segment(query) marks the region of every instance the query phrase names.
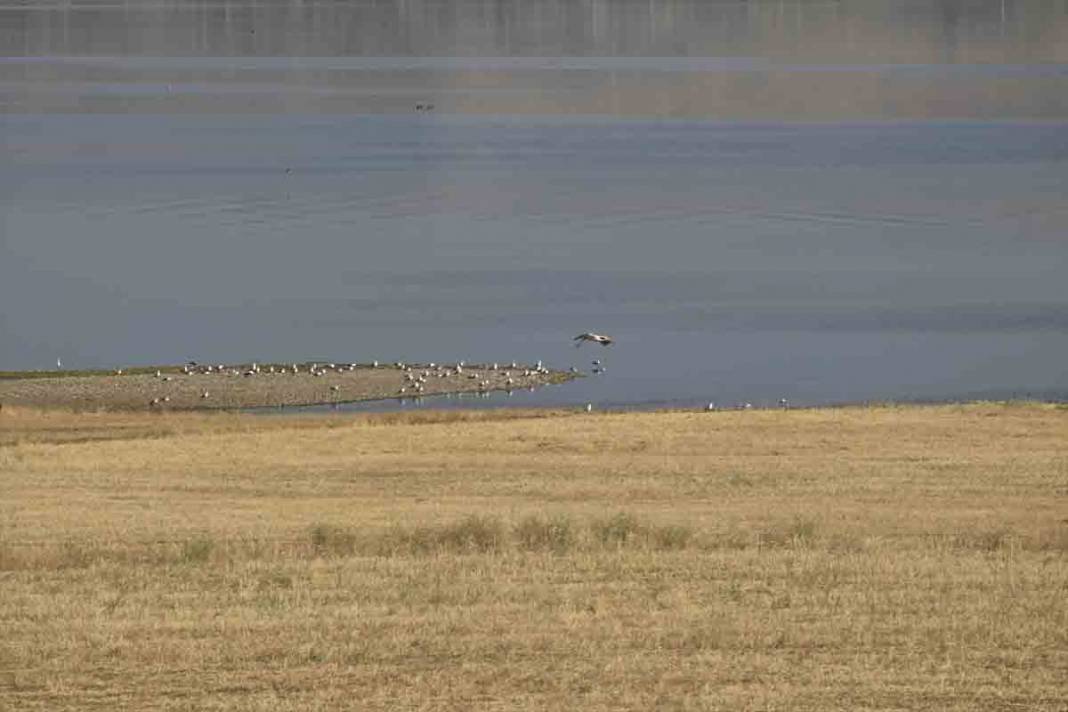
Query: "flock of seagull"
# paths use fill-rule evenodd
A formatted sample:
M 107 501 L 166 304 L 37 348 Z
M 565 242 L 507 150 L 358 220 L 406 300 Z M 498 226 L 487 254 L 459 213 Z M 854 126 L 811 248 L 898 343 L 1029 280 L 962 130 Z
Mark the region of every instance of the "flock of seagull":
M 464 389 L 488 396 L 490 390 L 503 388 L 510 393 L 513 389 L 526 388 L 532 390 L 543 382 L 542 377 L 552 374 L 540 359 L 533 367 L 513 362 L 507 364 L 469 365 L 464 361 L 448 364 L 409 364 L 400 361 L 389 364 L 382 364 L 376 360 L 367 365 L 355 364 L 319 363 L 272 365 L 264 366 L 254 362 L 249 365 L 203 364 L 191 361 L 181 368 L 180 376 L 221 376 L 251 378 L 305 374 L 317 378 L 357 371 L 361 368 L 379 369 L 391 368 L 402 372 L 403 380 L 395 395 L 402 399 L 423 396 L 433 379 L 452 379 L 447 383 L 453 390 L 457 380 L 463 379 Z M 155 370 L 154 377 L 162 383 L 172 382 L 177 374 L 166 374 L 161 370 Z M 149 407 L 159 407 L 171 401 L 170 396 L 153 397 L 149 402 Z M 330 395 L 336 399 L 343 388 L 336 383 L 329 386 Z M 200 394 L 201 401 L 212 398 L 210 390 L 203 389 Z M 123 375 L 123 370 L 118 368 L 114 375 Z
M 533 368 L 513 362 L 504 365 L 497 363 L 479 366 L 468 366 L 463 360 L 452 364 L 437 364 L 411 365 L 400 361 L 385 365 L 376 360 L 370 364 L 370 368 L 391 367 L 403 372 L 403 380 L 395 395 L 404 403 L 408 397 L 420 401 L 432 379 L 465 379 L 470 382 L 467 392 L 488 398 L 491 390 L 504 390 L 511 396 L 513 389 L 526 387 L 532 392 L 539 383 L 536 379 L 552 373 L 539 359 Z M 362 367 L 358 364 L 315 363 L 262 366 L 254 362 L 249 365 L 201 364 L 191 361 L 182 367 L 181 374 L 187 376 L 206 375 L 240 376 L 246 378 L 275 375 L 281 376 L 305 373 L 318 378 L 354 371 Z M 576 348 L 588 343 L 610 346 L 615 342 L 612 336 L 590 332 L 584 332 L 572 338 Z M 720 408 L 712 401 L 703 408 L 708 412 L 724 409 L 749 410 L 755 406 L 749 402 L 738 403 L 731 408 Z M 158 407 L 170 402 L 170 397 L 165 395 L 150 399 L 149 406 Z M 605 373 L 605 367 L 600 359 L 593 359 L 591 371 L 595 374 Z M 157 370 L 154 377 L 162 382 L 170 382 L 174 377 Z M 341 385 L 333 384 L 328 388 L 335 399 L 341 391 Z M 788 409 L 791 403 L 785 398 L 779 398 L 778 407 Z M 202 389 L 199 398 L 206 401 L 211 398 L 210 390 Z M 593 412 L 593 403 L 586 403 L 585 412 Z M 579 374 L 578 368 L 570 367 L 571 374 Z M 450 391 L 437 390 L 442 394 L 451 395 Z M 61 361 L 57 358 L 57 368 L 61 368 Z M 115 373 L 122 376 L 123 371 L 119 369 Z
M 394 364 L 405 372 L 405 380 L 408 385 L 401 386 L 397 395 L 404 395 L 408 393 L 408 387 L 412 388 L 413 394 L 422 395 L 430 378 L 466 377 L 470 381 L 474 381 L 478 392 L 485 392 L 495 384 L 485 375 L 500 375 L 507 390 L 525 385 L 532 388 L 529 384 L 520 383 L 520 379 L 528 379 L 535 376 L 550 375 L 550 371 L 539 359 L 534 368 L 522 367 L 514 361 L 503 367 L 498 363 L 485 366 L 481 371 L 468 367 L 465 372 L 466 363 L 462 360 L 453 366 L 431 363 L 424 367 L 415 368 L 401 363 Z

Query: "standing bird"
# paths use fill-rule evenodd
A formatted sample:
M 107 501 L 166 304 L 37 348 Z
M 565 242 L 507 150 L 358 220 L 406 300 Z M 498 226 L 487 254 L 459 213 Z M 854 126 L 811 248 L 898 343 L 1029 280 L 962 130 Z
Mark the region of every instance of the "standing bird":
M 577 342 L 576 347 L 580 346 L 585 342 L 592 342 L 600 344 L 603 346 L 611 345 L 613 343 L 613 339 L 609 336 L 587 332 L 574 337 L 573 340 Z

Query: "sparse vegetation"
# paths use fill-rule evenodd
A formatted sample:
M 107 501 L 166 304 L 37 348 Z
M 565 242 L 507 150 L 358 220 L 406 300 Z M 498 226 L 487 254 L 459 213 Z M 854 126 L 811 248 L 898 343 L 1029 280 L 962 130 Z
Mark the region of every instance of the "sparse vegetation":
M 600 543 L 607 547 L 621 547 L 634 541 L 641 532 L 641 527 L 636 517 L 632 513 L 620 512 L 609 517 L 596 521 L 593 528 L 594 533 Z
M 575 543 L 576 537 L 576 528 L 569 517 L 565 515 L 556 515 L 548 517 L 537 514 L 529 514 L 516 523 L 514 530 L 514 535 L 518 545 L 522 550 L 531 551 L 547 551 L 559 554 L 563 554 L 569 551 Z
M 1050 406 L 984 404 L 969 406 L 663 414 L 452 413 L 288 419 L 230 415 L 69 414 L 5 408 L 0 419 L 0 709 L 398 709 L 435 708 L 590 709 L 1025 709 L 1063 712 L 1068 692 L 1068 453 L 1068 410 Z
M 214 548 L 214 544 L 211 539 L 203 537 L 197 537 L 182 543 L 181 561 L 187 563 L 202 563 L 208 560 Z
M 356 549 L 356 537 L 354 532 L 343 528 L 324 524 L 317 524 L 310 529 L 310 536 L 313 553 L 317 555 L 352 555 Z
M 796 515 L 789 521 L 766 528 L 761 534 L 760 541 L 762 545 L 799 548 L 807 548 L 815 543 L 818 531 L 818 523 L 813 517 Z

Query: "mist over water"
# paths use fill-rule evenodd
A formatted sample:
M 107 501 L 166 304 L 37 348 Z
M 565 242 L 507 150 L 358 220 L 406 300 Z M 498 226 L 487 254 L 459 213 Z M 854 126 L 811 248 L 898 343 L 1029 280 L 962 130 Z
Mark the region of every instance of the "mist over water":
M 427 2 L 77 2 L 0 5 L 0 369 L 103 366 L 201 360 L 526 360 L 588 371 L 594 357 L 606 372 L 546 390 L 461 404 L 729 405 L 859 401 L 1068 396 L 1068 7 L 1059 2 Z M 587 329 L 614 335 L 616 346 L 573 348 L 570 337 Z

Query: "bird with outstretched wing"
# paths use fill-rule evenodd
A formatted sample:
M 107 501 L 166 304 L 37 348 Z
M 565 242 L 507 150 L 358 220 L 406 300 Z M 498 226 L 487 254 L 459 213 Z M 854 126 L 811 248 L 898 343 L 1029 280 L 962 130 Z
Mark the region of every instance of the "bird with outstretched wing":
M 613 339 L 609 336 L 596 334 L 591 332 L 585 332 L 573 338 L 576 343 L 576 348 L 587 342 L 597 343 L 603 346 L 607 346 L 613 344 Z

